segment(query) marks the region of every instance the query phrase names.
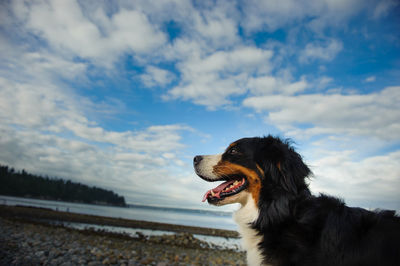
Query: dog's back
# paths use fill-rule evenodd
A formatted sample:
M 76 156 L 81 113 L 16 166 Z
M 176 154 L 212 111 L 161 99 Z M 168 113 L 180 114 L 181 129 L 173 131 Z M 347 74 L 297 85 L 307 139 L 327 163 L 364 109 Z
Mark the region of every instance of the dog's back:
M 263 228 L 260 226 L 257 230 L 263 234 L 263 241 L 260 245 L 266 256 L 270 258 L 273 265 L 298 265 L 311 266 L 315 265 L 332 266 L 364 266 L 375 265 L 400 266 L 400 217 L 396 216 L 394 211 L 378 211 L 374 212 L 359 208 L 348 207 L 342 202 L 336 198 L 322 195 L 318 197 L 311 197 L 294 207 L 292 219 L 286 221 L 277 226 Z M 263 212 L 259 215 L 268 215 Z
M 363 209 L 344 207 L 344 211 L 340 214 L 336 213 L 332 214 L 327 217 L 326 224 L 321 233 L 320 250 L 318 257 L 316 259 L 317 263 L 315 265 L 337 266 L 338 265 L 383 265 L 400 266 L 400 218 L 394 215 L 394 211 L 372 212 Z

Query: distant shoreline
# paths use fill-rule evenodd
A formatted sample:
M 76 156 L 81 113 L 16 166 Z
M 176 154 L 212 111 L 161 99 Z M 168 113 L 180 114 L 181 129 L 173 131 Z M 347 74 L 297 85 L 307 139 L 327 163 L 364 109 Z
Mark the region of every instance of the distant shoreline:
M 23 196 L 19 196 L 9 195 L 0 194 L 0 205 L 2 204 L 1 201 L 7 201 L 7 199 L 3 197 L 17 198 L 23 200 L 25 199 L 30 200 L 52 201 L 54 202 L 63 203 L 83 204 L 90 205 L 99 206 L 112 207 L 129 208 L 129 204 L 123 205 L 125 206 L 120 205 L 116 205 L 105 202 L 96 202 L 88 203 L 81 201 L 72 201 L 57 199 L 42 197 Z
M 24 170 L 20 171 L 15 171 L 12 167 L 0 165 L 0 181 L 2 185 L 0 188 L 0 194 L 8 196 L 59 201 L 92 204 L 98 204 L 112 206 L 126 207 L 125 198 L 109 190 L 76 182 L 70 180 L 53 177 L 52 178 L 28 173 Z
M 115 218 L 99 216 L 67 212 L 57 211 L 45 208 L 18 206 L 14 206 L 0 205 L 0 216 L 2 217 L 25 220 L 47 220 L 71 222 L 91 224 L 114 226 L 143 229 L 157 230 L 204 235 L 225 237 L 230 238 L 238 238 L 239 234 L 235 231 L 218 229 L 170 224 L 127 219 L 119 218 Z

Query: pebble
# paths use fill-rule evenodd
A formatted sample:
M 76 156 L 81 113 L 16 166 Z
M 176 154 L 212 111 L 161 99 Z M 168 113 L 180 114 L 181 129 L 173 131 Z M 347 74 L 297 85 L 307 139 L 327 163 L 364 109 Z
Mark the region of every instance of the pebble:
M 231 250 L 217 250 L 208 244 L 197 239 L 187 233 L 165 236 L 150 236 L 140 235 L 136 238 L 129 239 L 115 235 L 108 235 L 89 230 L 83 231 L 21 221 L 9 220 L 9 218 L 0 218 L 0 265 L 60 265 L 64 266 L 75 265 L 88 265 L 92 266 L 109 265 L 124 265 L 128 266 L 145 265 L 154 265 L 158 266 L 171 265 L 245 265 L 245 253 Z

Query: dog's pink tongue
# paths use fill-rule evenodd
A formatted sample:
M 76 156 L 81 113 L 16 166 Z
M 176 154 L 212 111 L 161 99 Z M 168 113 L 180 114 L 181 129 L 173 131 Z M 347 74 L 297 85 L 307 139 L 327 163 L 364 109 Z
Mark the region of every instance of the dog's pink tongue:
M 210 194 L 211 194 L 211 190 L 207 191 L 203 197 L 202 202 L 205 202 Z
M 205 202 L 210 194 L 214 193 L 214 197 L 220 198 L 220 194 L 225 188 L 229 186 L 235 182 L 235 180 L 230 180 L 232 181 L 228 181 L 221 184 L 215 188 L 210 190 L 206 192 L 202 200 L 202 202 Z

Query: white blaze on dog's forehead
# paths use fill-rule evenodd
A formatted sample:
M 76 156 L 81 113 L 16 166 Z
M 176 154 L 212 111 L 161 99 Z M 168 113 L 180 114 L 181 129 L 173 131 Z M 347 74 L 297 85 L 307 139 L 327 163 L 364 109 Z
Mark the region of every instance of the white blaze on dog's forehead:
M 207 155 L 203 156 L 203 158 L 200 163 L 196 168 L 196 172 L 201 175 L 206 177 L 211 180 L 215 179 L 215 180 L 220 178 L 213 172 L 214 166 L 218 164 L 221 159 L 222 155 L 220 154 L 216 154 L 218 155 Z

